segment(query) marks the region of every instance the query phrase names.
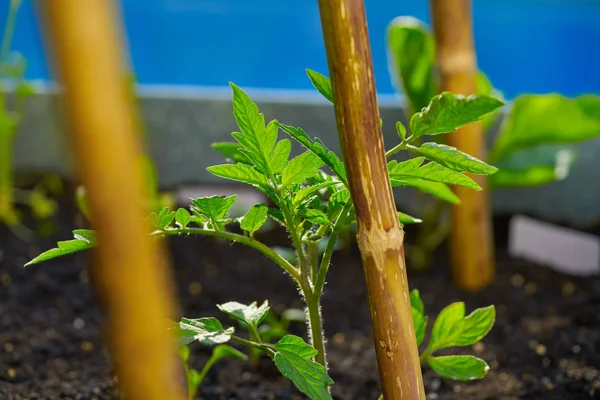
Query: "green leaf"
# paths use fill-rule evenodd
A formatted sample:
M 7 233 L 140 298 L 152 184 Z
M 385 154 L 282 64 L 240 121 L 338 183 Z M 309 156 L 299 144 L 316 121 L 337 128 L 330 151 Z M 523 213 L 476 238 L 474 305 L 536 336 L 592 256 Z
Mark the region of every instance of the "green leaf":
M 347 185 L 345 169 L 343 164 L 337 155 L 332 151 L 330 151 L 317 137 L 313 142 L 302 129 L 286 125 L 280 123 L 279 127 L 306 148 L 315 154 L 330 168 L 345 185 Z
M 178 353 L 183 362 L 187 362 L 189 358 L 190 354 L 190 350 L 188 346 L 186 345 L 185 345 L 178 348 Z
M 240 224 L 241 229 L 249 232 L 251 236 L 260 229 L 267 219 L 268 207 L 263 204 L 254 204 L 250 209 L 246 215 L 241 219 Z
M 270 309 L 267 300 L 262 305 L 258 306 L 256 301 L 249 305 L 245 305 L 237 302 L 229 302 L 217 306 L 221 311 L 230 316 L 249 325 L 256 327 L 264 320 L 268 314 Z
M 495 321 L 495 307 L 491 304 L 490 306 L 476 309 L 463 320 L 462 331 L 455 341 L 451 342 L 450 346 L 468 346 L 476 343 L 485 337 L 492 327 Z
M 323 165 L 323 161 L 315 154 L 311 152 L 306 152 L 292 159 L 282 170 L 282 184 L 284 186 L 302 183 L 308 178 L 314 176 L 319 168 Z
M 189 223 L 190 223 L 191 219 L 190 213 L 185 209 L 183 208 L 179 208 L 176 213 L 175 218 L 177 224 L 182 228 L 186 228 Z
M 296 207 L 313 195 L 322 190 L 332 186 L 338 185 L 341 183 L 331 180 L 325 181 L 314 185 L 310 185 L 303 188 L 297 192 L 294 197 L 293 203 Z
M 410 104 L 411 113 L 426 106 L 430 100 L 439 90 L 434 78 L 433 70 L 435 61 L 435 46 L 433 37 L 425 25 L 420 21 L 412 17 L 401 16 L 394 19 L 387 28 L 387 43 L 389 72 L 397 92 L 404 92 Z
M 422 191 L 422 192 L 430 194 L 440 199 L 448 202 L 452 204 L 460 204 L 460 200 L 448 186 L 442 183 L 429 181 L 419 178 L 411 178 L 405 177 L 401 180 L 395 179 L 391 179 L 391 183 L 393 187 L 404 186 L 414 187 Z
M 302 217 L 311 222 L 318 225 L 326 225 L 330 224 L 328 216 L 323 212 L 318 210 L 312 209 L 299 210 Z
M 61 241 L 57 243 L 57 247 L 49 250 L 36 257 L 24 265 L 25 267 L 55 258 L 92 248 L 96 245 L 95 231 L 81 229 L 79 230 L 74 230 L 73 233 L 75 240 Z
M 430 342 L 428 348 L 433 351 L 444 348 L 456 346 L 467 346 L 475 343 L 482 339 L 489 331 L 493 326 L 495 319 L 495 310 L 494 306 L 490 306 L 477 309 L 464 318 L 465 307 L 463 302 L 458 302 L 450 305 L 443 309 L 435 322 Z
M 214 196 L 192 199 L 192 209 L 214 221 L 218 221 L 225 218 L 230 208 L 232 207 L 236 200 L 237 195 L 232 195 L 230 196 Z
M 413 217 L 407 214 L 400 212 L 398 212 L 398 214 L 399 222 L 403 224 L 417 224 L 422 222 L 422 220 L 418 218 Z
M 506 117 L 498 137 L 489 155 L 489 160 L 494 162 L 504 158 L 518 150 L 544 144 L 569 144 L 583 141 L 600 136 L 600 119 L 596 118 L 593 109 L 593 105 L 586 100 L 569 99 L 557 94 L 547 95 L 521 95 L 513 103 L 510 115 Z
M 434 161 L 457 172 L 471 172 L 476 174 L 491 175 L 498 171 L 498 168 L 490 165 L 453 147 L 444 144 L 440 144 L 433 142 L 427 142 L 417 148 L 412 146 L 411 150 L 425 157 L 429 160 Z
M 306 69 L 306 72 L 313 86 L 328 100 L 332 103 L 334 103 L 334 99 L 333 95 L 332 86 L 329 78 L 324 75 L 310 69 Z
M 460 126 L 480 120 L 485 115 L 495 110 L 503 105 L 503 102 L 493 97 L 482 95 L 472 95 L 467 97 L 447 92 L 443 92 L 433 98 L 427 107 L 412 116 L 410 121 L 410 125 L 412 133 L 416 138 L 425 135 L 434 135 L 456 131 Z
M 415 330 L 415 334 L 417 345 L 418 347 L 422 343 L 425 336 L 428 318 L 420 312 L 413 307 L 411 307 L 413 321 Z
M 244 91 L 234 84 L 230 82 L 233 92 L 233 100 L 234 116 L 241 132 L 231 134 L 244 148 L 243 152 L 254 164 L 258 170 L 266 174 L 272 174 L 269 163 L 274 146 L 277 139 L 277 122 L 273 121 L 268 127 L 265 127 L 264 115 L 260 113 L 256 105 Z
M 406 132 L 407 134 L 406 128 L 399 120 L 396 124 L 396 129 L 398 134 L 403 142 L 406 140 Z
M 247 360 L 248 357 L 243 353 L 236 349 L 228 345 L 221 344 L 216 346 L 213 350 L 211 358 L 215 362 L 225 358 L 235 358 L 243 360 Z
M 463 302 L 455 302 L 445 307 L 440 313 L 434 323 L 431 337 L 428 348 L 437 349 L 447 347 L 446 344 L 451 341 L 453 337 L 461 334 L 465 312 L 465 306 Z
M 334 383 L 327 373 L 323 366 L 313 361 L 312 358 L 317 354 L 317 350 L 307 344 L 299 337 L 292 335 L 285 335 L 275 346 L 277 352 L 274 357 L 274 361 L 277 367 L 283 376 L 291 380 L 298 389 L 312 400 L 328 400 L 333 399 L 326 388 Z
M 218 152 L 227 159 L 237 163 L 251 164 L 251 161 L 241 152 L 239 150 L 241 146 L 239 143 L 229 142 L 219 142 L 211 144 L 211 147 Z
M 413 289 L 410 293 L 410 299 L 411 307 L 417 310 L 419 313 L 424 314 L 424 305 L 422 300 L 420 296 L 420 293 L 418 289 Z
M 243 164 L 225 164 L 208 167 L 207 169 L 210 173 L 223 178 L 256 185 L 265 185 L 269 183 L 265 175 L 261 173 L 253 167 Z
M 467 381 L 475 379 L 480 379 L 486 376 L 489 369 L 489 366 L 482 360 L 476 357 L 468 355 L 457 355 L 453 356 L 428 357 L 428 362 L 431 367 L 436 373 L 445 378 L 460 381 Z
M 586 114 L 591 117 L 596 119 L 600 119 L 600 96 L 594 95 L 583 95 L 574 99 L 577 103 Z
M 192 369 L 190 369 L 188 373 L 187 380 L 188 378 L 188 386 L 191 392 L 195 394 L 198 388 L 201 384 L 203 379 L 202 374 L 196 370 Z
M 182 318 L 180 322 L 175 324 L 174 329 L 181 347 L 195 341 L 198 341 L 203 344 L 212 345 L 224 343 L 230 340 L 231 336 L 234 332 L 234 328 L 232 327 L 225 329 L 217 319 L 213 317 L 205 317 L 207 318 L 192 319 Z
M 291 141 L 288 139 L 283 139 L 277 143 L 272 153 L 270 161 L 271 168 L 273 173 L 280 173 L 284 168 L 288 162 L 288 160 L 291 150 Z
M 556 172 L 556 168 L 552 166 L 540 165 L 536 165 L 520 170 L 502 168 L 500 171 L 490 177 L 490 189 L 513 188 L 528 188 L 541 186 L 559 180 Z
M 417 157 L 403 162 L 398 163 L 397 161 L 393 160 L 388 163 L 388 167 L 390 175 L 390 179 L 402 181 L 405 178 L 419 178 L 435 182 L 464 186 L 476 190 L 481 190 L 481 187 L 473 180 L 465 175 L 461 174 L 432 161 L 421 166 L 426 159 L 423 157 Z
M 156 229 L 161 230 L 165 230 L 172 222 L 175 218 L 175 212 L 170 211 L 169 207 L 165 207 L 160 210 L 158 214 L 154 213 L 151 213 L 151 218 L 154 222 Z

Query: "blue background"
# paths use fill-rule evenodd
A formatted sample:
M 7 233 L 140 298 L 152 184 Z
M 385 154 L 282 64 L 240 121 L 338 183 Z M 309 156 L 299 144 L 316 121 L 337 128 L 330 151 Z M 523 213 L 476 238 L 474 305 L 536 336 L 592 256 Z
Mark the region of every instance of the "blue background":
M 121 4 L 133 61 L 139 84 L 226 86 L 230 80 L 244 87 L 297 90 L 311 88 L 304 72 L 306 67 L 326 73 L 327 68 L 316 0 L 122 0 Z M 510 99 L 521 93 L 545 93 L 553 91 L 572 96 L 583 93 L 600 93 L 600 0 L 473 0 L 475 35 L 479 66 Z M 378 91 L 382 94 L 393 94 L 388 74 L 385 50 L 385 31 L 388 23 L 398 15 L 411 15 L 428 22 L 428 0 L 366 0 L 368 18 Z M 31 0 L 24 0 L 19 16 L 13 47 L 29 59 L 27 78 L 47 80 L 52 78 L 47 66 L 35 11 Z M 4 0 L 0 12 L 0 22 L 5 20 L 8 1 Z

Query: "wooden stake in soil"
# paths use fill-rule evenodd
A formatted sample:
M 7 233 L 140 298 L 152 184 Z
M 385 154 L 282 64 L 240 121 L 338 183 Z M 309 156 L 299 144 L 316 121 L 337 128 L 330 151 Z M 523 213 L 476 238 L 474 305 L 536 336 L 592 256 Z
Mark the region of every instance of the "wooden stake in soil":
M 467 174 L 472 178 L 484 189 L 479 192 L 456 186 L 455 191 L 461 201 L 461 205 L 453 206 L 451 212 L 452 226 L 449 238 L 451 263 L 454 280 L 457 286 L 472 291 L 478 291 L 490 283 L 495 274 L 491 213 L 486 176 Z M 437 51 L 437 59 L 441 81 L 441 90 L 466 95 L 475 94 L 477 66 L 473 40 L 470 0 L 430 0 L 431 11 Z M 448 135 L 448 144 L 457 148 L 482 160 L 486 160 L 485 138 L 481 123 L 472 123 L 461 128 L 456 132 Z
M 375 344 L 384 398 L 396 400 L 424 400 L 425 396 L 412 318 L 403 248 L 403 231 L 399 223 L 387 170 L 377 102 L 364 4 L 362 0 L 319 0 L 321 19 L 334 95 L 337 124 L 352 197 L 356 211 L 358 227 L 357 237 L 362 256 L 372 320 Z
M 177 359 L 173 340 L 167 330 L 167 320 L 172 314 L 174 305 L 169 276 L 157 245 L 149 239 L 149 227 L 144 219 L 148 212 L 140 206 L 145 203 L 142 175 L 139 166 L 139 145 L 130 125 L 131 102 L 124 84 L 125 65 L 121 52 L 120 36 L 115 2 L 106 0 L 49 0 L 41 2 L 53 57 L 64 86 L 67 115 L 70 123 L 70 139 L 75 151 L 79 176 L 86 187 L 99 243 L 94 272 L 94 280 L 109 315 L 109 331 L 113 358 L 121 387 L 129 400 L 147 400 L 184 399 L 183 392 L 178 384 Z

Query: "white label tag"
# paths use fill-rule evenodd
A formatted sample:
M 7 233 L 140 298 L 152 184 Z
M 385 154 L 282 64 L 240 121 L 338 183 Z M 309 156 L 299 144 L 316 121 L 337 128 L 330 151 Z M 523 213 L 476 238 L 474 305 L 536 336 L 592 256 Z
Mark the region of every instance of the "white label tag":
M 521 215 L 517 215 L 511 219 L 509 231 L 509 255 L 519 257 L 542 265 L 546 265 L 566 274 L 582 276 L 587 276 L 600 274 L 600 238 L 594 235 L 567 228 L 561 227 Z

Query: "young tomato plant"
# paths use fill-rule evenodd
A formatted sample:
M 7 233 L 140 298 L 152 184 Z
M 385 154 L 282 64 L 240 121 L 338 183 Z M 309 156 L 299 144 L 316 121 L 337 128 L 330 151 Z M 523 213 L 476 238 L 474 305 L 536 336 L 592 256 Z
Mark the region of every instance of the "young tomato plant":
M 499 109 L 483 117 L 483 125 L 488 130 L 497 125 L 498 130 L 488 155 L 488 161 L 501 169 L 489 177 L 490 189 L 513 188 L 528 188 L 540 186 L 566 178 L 577 154 L 569 145 L 600 136 L 600 96 L 586 95 L 571 99 L 555 94 L 535 95 L 520 95 L 512 102 L 510 111 L 500 119 Z M 398 17 L 390 23 L 387 34 L 389 71 L 396 90 L 405 95 L 405 113 L 409 115 L 426 106 L 430 98 L 439 92 L 439 81 L 435 71 L 435 42 L 432 34 L 425 24 L 411 17 Z M 449 234 L 450 222 L 446 214 L 449 204 L 459 204 L 459 198 L 447 194 L 419 189 L 437 198 L 429 199 L 418 193 L 423 223 L 419 228 L 415 246 L 409 248 L 408 256 L 414 268 L 423 268 L 429 265 L 431 254 Z M 476 90 L 480 94 L 501 97 L 500 92 L 494 89 L 488 78 L 479 70 Z M 418 157 L 424 154 L 411 150 L 411 156 Z
M 306 304 L 305 316 L 310 344 L 281 330 L 271 333 L 263 327 L 269 312 L 268 302 L 245 305 L 233 301 L 218 306 L 221 311 L 241 324 L 248 330 L 247 338 L 236 335 L 234 326 L 226 327 L 215 317 L 192 319 L 183 317 L 173 328 L 183 346 L 196 341 L 210 346 L 231 342 L 261 352 L 272 358 L 277 368 L 311 399 L 331 399 L 328 388 L 334 382 L 327 373 L 327 362 L 320 302 L 331 260 L 341 230 L 355 221 L 354 211 L 347 185 L 346 170 L 340 158 L 319 139 L 311 139 L 302 129 L 283 124 L 275 120 L 267 123 L 256 105 L 242 89 L 231 83 L 233 94 L 233 112 L 240 131 L 232 133 L 235 143 L 220 143 L 213 146 L 228 158 L 229 163 L 209 167 L 208 171 L 216 176 L 251 185 L 269 198 L 273 205 L 254 204 L 242 218 L 232 218 L 229 213 L 236 200 L 236 196 L 215 196 L 191 199 L 191 206 L 171 211 L 168 207 L 150 215 L 153 236 L 198 235 L 222 238 L 248 246 L 260 252 L 286 272 L 297 286 Z M 485 95 L 466 97 L 443 93 L 434 97 L 427 107 L 412 116 L 410 123 L 412 134 L 408 136 L 403 124 L 396 124 L 401 142 L 386 153 L 391 160 L 399 151 L 416 151 L 422 156 L 406 161 L 390 160 L 388 164 L 389 176 L 394 186 L 410 186 L 449 197 L 453 195 L 448 185 L 460 185 L 480 191 L 479 186 L 462 172 L 489 174 L 496 172 L 496 168 L 450 147 L 431 142 L 416 146 L 417 141 L 425 135 L 435 135 L 454 131 L 460 126 L 477 120 L 501 106 L 501 101 Z M 466 345 L 479 340 L 488 332 L 494 321 L 493 305 L 464 318 L 464 305 L 450 305 L 452 312 L 444 311 L 434 325 L 432 340 L 421 356 L 422 360 L 444 376 L 456 379 L 472 379 L 484 377 L 487 367 L 480 359 L 455 356 L 451 358 L 436 357 L 432 354 L 441 348 Z M 73 240 L 58 243 L 58 247 L 41 254 L 26 265 L 32 264 L 93 247 L 96 243 L 94 231 L 76 229 Z M 255 234 L 270 218 L 285 228 L 289 236 L 291 249 L 272 248 L 258 240 Z M 413 292 L 413 317 L 419 333 L 418 342 L 422 340 L 427 321 L 417 292 Z M 333 98 L 329 78 L 308 69 L 309 77 L 319 92 L 332 102 Z M 290 160 L 292 144 L 291 138 L 307 150 Z M 418 219 L 399 212 L 398 217 L 401 223 L 419 223 Z M 243 233 L 235 233 L 228 229 L 238 224 Z M 280 129 L 290 137 L 279 140 Z
M 46 178 L 32 190 L 18 189 L 14 187 L 14 173 L 12 164 L 13 160 L 14 143 L 18 129 L 24 117 L 27 98 L 34 92 L 32 87 L 25 79 L 26 60 L 19 52 L 11 52 L 11 45 L 21 0 L 11 0 L 8 4 L 8 11 L 0 47 L 0 223 L 6 224 L 16 234 L 23 238 L 28 238 L 32 232 L 21 225 L 19 216 L 15 207 L 15 203 L 25 204 L 30 207 L 34 216 L 39 220 L 45 220 L 56 212 L 57 203 L 47 195 L 48 189 L 54 188 L 60 190 L 50 177 Z

